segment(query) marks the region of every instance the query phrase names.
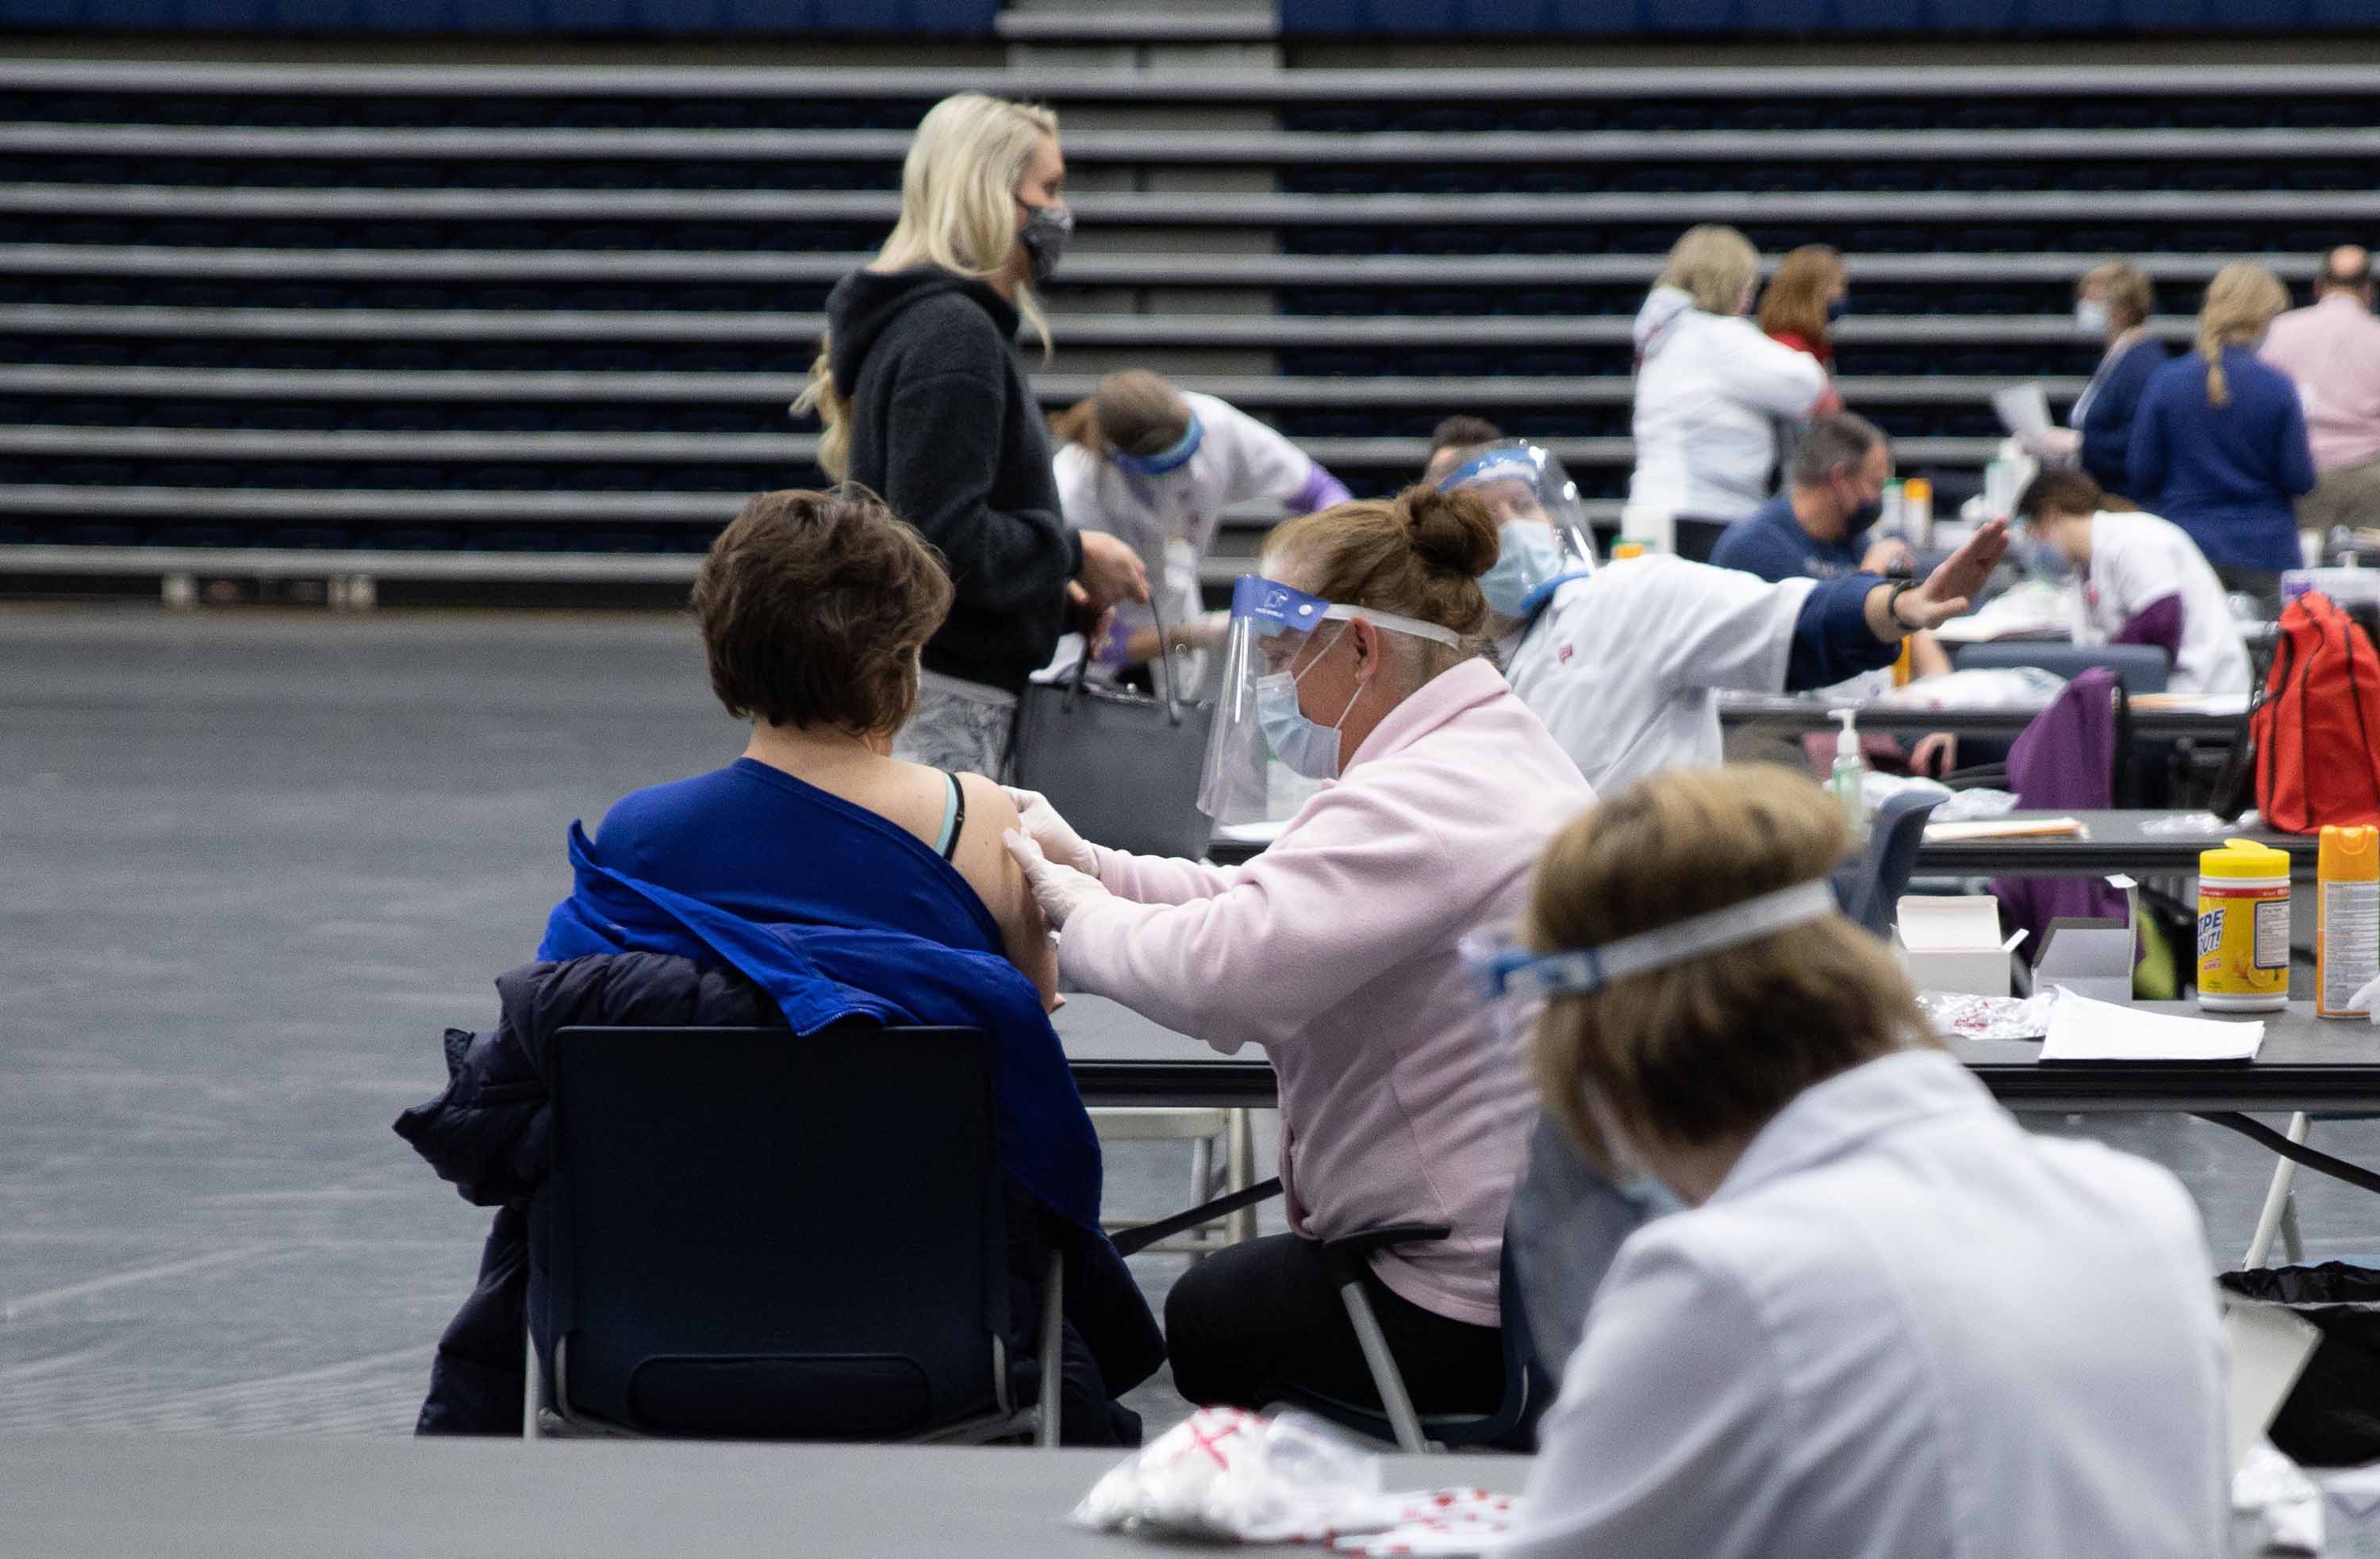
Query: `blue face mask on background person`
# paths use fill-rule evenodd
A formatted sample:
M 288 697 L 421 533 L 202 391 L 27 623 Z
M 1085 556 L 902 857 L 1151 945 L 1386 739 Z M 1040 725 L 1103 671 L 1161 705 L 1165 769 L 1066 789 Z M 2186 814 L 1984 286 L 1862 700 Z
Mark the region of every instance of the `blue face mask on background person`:
M 1478 579 L 1489 608 L 1503 616 L 1513 619 L 1524 615 L 1524 605 L 1532 591 L 1560 571 L 1560 548 L 1550 528 L 1540 522 L 1511 519 L 1499 527 L 1500 551 L 1496 564 Z
M 1274 757 L 1298 775 L 1318 781 L 1339 776 L 1341 735 L 1338 726 L 1361 693 L 1360 687 L 1334 724 L 1325 726 L 1305 715 L 1297 698 L 1296 684 L 1323 656 L 1318 654 L 1302 672 L 1278 672 L 1259 678 L 1256 684 L 1257 713 L 1267 742 Z
M 2082 299 L 2076 303 L 2074 311 L 2075 323 L 2079 329 L 2094 336 L 2105 336 L 2111 320 L 2106 302 L 2093 299 Z
M 2064 554 L 2045 541 L 2030 536 L 2016 538 L 2013 543 L 2022 565 L 2032 577 L 2051 582 L 2062 581 L 2073 572 L 2073 566 Z
M 1833 298 L 1828 300 L 1825 309 L 1825 318 L 1830 323 L 1840 321 L 1849 310 L 1849 300 L 1847 295 Z

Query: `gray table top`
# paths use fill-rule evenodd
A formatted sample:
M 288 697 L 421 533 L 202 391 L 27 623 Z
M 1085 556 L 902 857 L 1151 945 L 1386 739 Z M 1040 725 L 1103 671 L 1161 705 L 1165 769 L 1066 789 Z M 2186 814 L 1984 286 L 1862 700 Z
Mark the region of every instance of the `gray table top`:
M 1902 735 L 1945 732 L 1979 737 L 2014 737 L 2041 711 L 2016 709 L 1933 709 L 1870 703 L 1859 706 L 1858 725 L 1861 730 Z M 1828 711 L 1841 704 L 1799 695 L 1726 693 L 1718 703 L 1722 725 L 1729 727 L 1755 725 L 1781 726 L 1802 734 L 1829 732 L 1838 727 Z M 2239 714 L 2134 706 L 2130 713 L 2136 740 L 2191 739 L 2228 744 L 2239 723 Z
M 2361 1020 L 2319 1019 L 2309 1003 L 2298 1002 L 2282 1013 L 2263 1015 L 2267 1027 L 2258 1058 L 2252 1064 L 2136 1062 L 2041 1065 L 2036 1041 L 1951 1041 L 1950 1048 L 2011 1110 L 2046 1112 L 2380 1111 L 2380 1030 Z M 1231 1057 L 1172 1032 L 1107 999 L 1075 994 L 1053 1019 L 1087 1104 L 1269 1107 L 1277 1098 L 1277 1078 L 1261 1051 L 1251 1045 Z M 2214 1017 L 2191 1003 L 2151 1003 L 2143 1009 L 2177 1016 Z
M 2084 824 L 2084 834 L 1985 838 L 1921 844 L 1916 865 L 1919 872 L 2021 876 L 2097 876 L 2111 872 L 2196 874 L 2200 853 L 2235 836 L 2282 849 L 2291 857 L 2292 872 L 2311 877 L 2316 866 L 2318 835 L 2287 834 L 2263 827 L 2228 827 L 2214 833 L 2153 834 L 2144 831 L 2151 822 L 2177 815 L 2165 810 L 2021 810 L 2006 815 L 2011 819 L 2072 817 Z
M 1147 1546 L 1068 1527 L 1062 1517 L 1122 1452 L 813 1445 L 99 1435 L 0 1435 L 1 1529 L 7 1553 L 54 1559 L 118 1559 L 129 1553 L 167 1553 L 191 1559 L 310 1559 L 319 1555 L 568 1554 L 582 1559 L 700 1554 L 711 1559 L 967 1553 L 995 1559 L 1132 1554 Z M 1526 1457 L 1480 1455 L 1387 1458 L 1388 1487 L 1472 1486 L 1518 1492 L 1527 1475 Z

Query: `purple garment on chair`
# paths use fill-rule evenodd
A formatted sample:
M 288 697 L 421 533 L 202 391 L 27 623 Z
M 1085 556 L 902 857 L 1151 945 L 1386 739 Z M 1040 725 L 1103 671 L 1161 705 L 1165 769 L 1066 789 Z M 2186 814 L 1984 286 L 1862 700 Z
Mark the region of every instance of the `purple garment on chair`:
M 2116 737 L 2113 707 L 2114 672 L 2096 666 L 2079 674 L 2012 744 L 2007 764 L 2010 786 L 2023 810 L 2104 810 L 2112 805 Z M 1992 880 L 1990 889 L 2001 903 L 2004 932 L 2022 925 L 2031 933 L 2022 946 L 2028 964 L 2037 956 L 2049 921 L 2061 918 L 2125 919 L 2126 895 L 2097 878 L 2015 878 Z

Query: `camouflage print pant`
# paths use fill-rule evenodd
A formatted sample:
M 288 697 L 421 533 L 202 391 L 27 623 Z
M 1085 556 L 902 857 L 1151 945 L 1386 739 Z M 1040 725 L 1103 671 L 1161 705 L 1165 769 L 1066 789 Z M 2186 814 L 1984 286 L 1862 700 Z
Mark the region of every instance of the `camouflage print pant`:
M 975 773 L 1007 784 L 1016 703 L 1014 698 L 990 689 L 969 687 L 928 673 L 914 713 L 893 739 L 893 757 L 953 773 Z

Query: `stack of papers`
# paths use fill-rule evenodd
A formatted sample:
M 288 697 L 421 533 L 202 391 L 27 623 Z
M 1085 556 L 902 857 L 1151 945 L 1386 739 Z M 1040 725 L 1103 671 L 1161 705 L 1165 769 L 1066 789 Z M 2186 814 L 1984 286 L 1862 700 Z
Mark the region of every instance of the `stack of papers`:
M 2070 816 L 2045 818 L 2001 818 L 1931 823 L 1924 830 L 1925 842 L 1935 844 L 1953 843 L 1983 839 L 2064 836 L 2087 837 L 2087 830 L 2079 819 Z
M 2045 386 L 2036 381 L 2010 386 L 1992 392 L 1991 398 L 1995 409 L 2009 432 L 2019 436 L 2046 432 L 2052 424 Z
M 2085 999 L 2061 988 L 2054 1005 L 2040 1058 L 2042 1062 L 2147 1061 L 2252 1062 L 2259 1051 L 2265 1026 L 2260 1021 L 2234 1021 L 2177 1017 L 2148 1013 L 2136 1007 Z

